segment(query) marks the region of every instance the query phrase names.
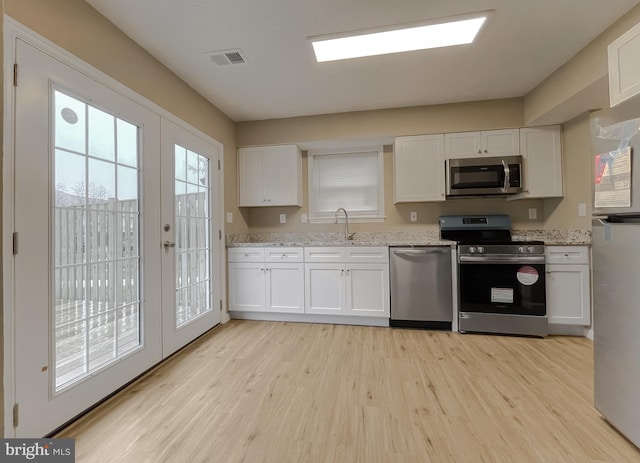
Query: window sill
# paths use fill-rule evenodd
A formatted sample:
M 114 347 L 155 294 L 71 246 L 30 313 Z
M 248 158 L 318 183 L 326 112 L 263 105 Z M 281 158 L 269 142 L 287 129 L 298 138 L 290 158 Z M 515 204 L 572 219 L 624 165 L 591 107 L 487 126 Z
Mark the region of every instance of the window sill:
M 358 223 L 380 223 L 386 220 L 386 216 L 372 216 L 368 217 L 349 217 L 349 224 Z M 319 223 L 336 223 L 335 217 L 314 217 L 316 218 L 308 217 L 308 223 Z M 344 223 L 344 215 L 340 216 L 338 221 L 340 224 Z

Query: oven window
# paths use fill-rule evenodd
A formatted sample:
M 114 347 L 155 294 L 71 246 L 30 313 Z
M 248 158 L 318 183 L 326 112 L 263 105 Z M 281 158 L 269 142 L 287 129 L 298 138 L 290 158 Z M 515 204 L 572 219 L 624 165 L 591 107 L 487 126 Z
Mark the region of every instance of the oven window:
M 460 267 L 460 310 L 466 312 L 477 312 L 503 314 L 513 314 L 542 316 L 546 314 L 545 275 L 545 264 L 534 265 L 514 264 L 462 263 Z

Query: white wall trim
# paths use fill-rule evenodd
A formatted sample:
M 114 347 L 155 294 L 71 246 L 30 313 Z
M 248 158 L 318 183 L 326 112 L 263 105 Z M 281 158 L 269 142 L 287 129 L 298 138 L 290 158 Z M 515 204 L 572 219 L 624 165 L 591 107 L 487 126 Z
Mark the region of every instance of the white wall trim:
M 120 94 L 218 148 L 220 165 L 217 178 L 219 205 L 219 226 L 223 239 L 219 241 L 218 254 L 220 258 L 218 272 L 220 276 L 219 286 L 222 305 L 221 321 L 224 323 L 229 320 L 226 297 L 226 278 L 224 202 L 224 148 L 223 144 L 174 115 L 165 109 L 136 92 L 10 17 L 4 15 L 4 113 L 3 135 L 4 134 L 2 171 L 3 181 L 3 233 L 3 319 L 4 369 L 3 373 L 4 395 L 4 437 L 13 437 L 12 409 L 15 400 L 14 327 L 14 296 L 13 292 L 14 282 L 12 269 L 14 264 L 12 248 L 12 236 L 14 229 L 14 184 L 13 180 L 14 158 L 15 96 L 13 82 L 13 68 L 16 61 L 15 46 L 17 39 L 25 42 L 108 88 Z

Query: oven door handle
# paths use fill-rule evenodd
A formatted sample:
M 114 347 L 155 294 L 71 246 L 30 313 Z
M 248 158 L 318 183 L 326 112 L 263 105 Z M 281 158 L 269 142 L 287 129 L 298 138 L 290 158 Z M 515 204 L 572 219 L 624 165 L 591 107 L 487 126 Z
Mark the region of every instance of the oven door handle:
M 506 193 L 507 192 L 510 185 L 510 170 L 509 166 L 505 160 L 503 158 L 502 163 L 504 171 L 504 184 L 502 190 L 502 191 Z
M 487 263 L 510 264 L 545 264 L 545 256 L 526 256 L 514 255 L 472 256 L 463 255 L 459 256 L 459 263 Z

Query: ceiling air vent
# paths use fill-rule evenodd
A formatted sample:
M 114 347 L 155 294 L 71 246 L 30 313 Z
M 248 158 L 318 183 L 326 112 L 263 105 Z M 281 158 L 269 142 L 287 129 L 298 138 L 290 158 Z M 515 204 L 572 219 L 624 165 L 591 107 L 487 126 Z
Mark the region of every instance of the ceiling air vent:
M 233 49 L 231 50 L 226 50 L 210 52 L 206 54 L 212 62 L 218 66 L 222 66 L 244 64 L 248 62 L 242 51 L 239 49 Z

